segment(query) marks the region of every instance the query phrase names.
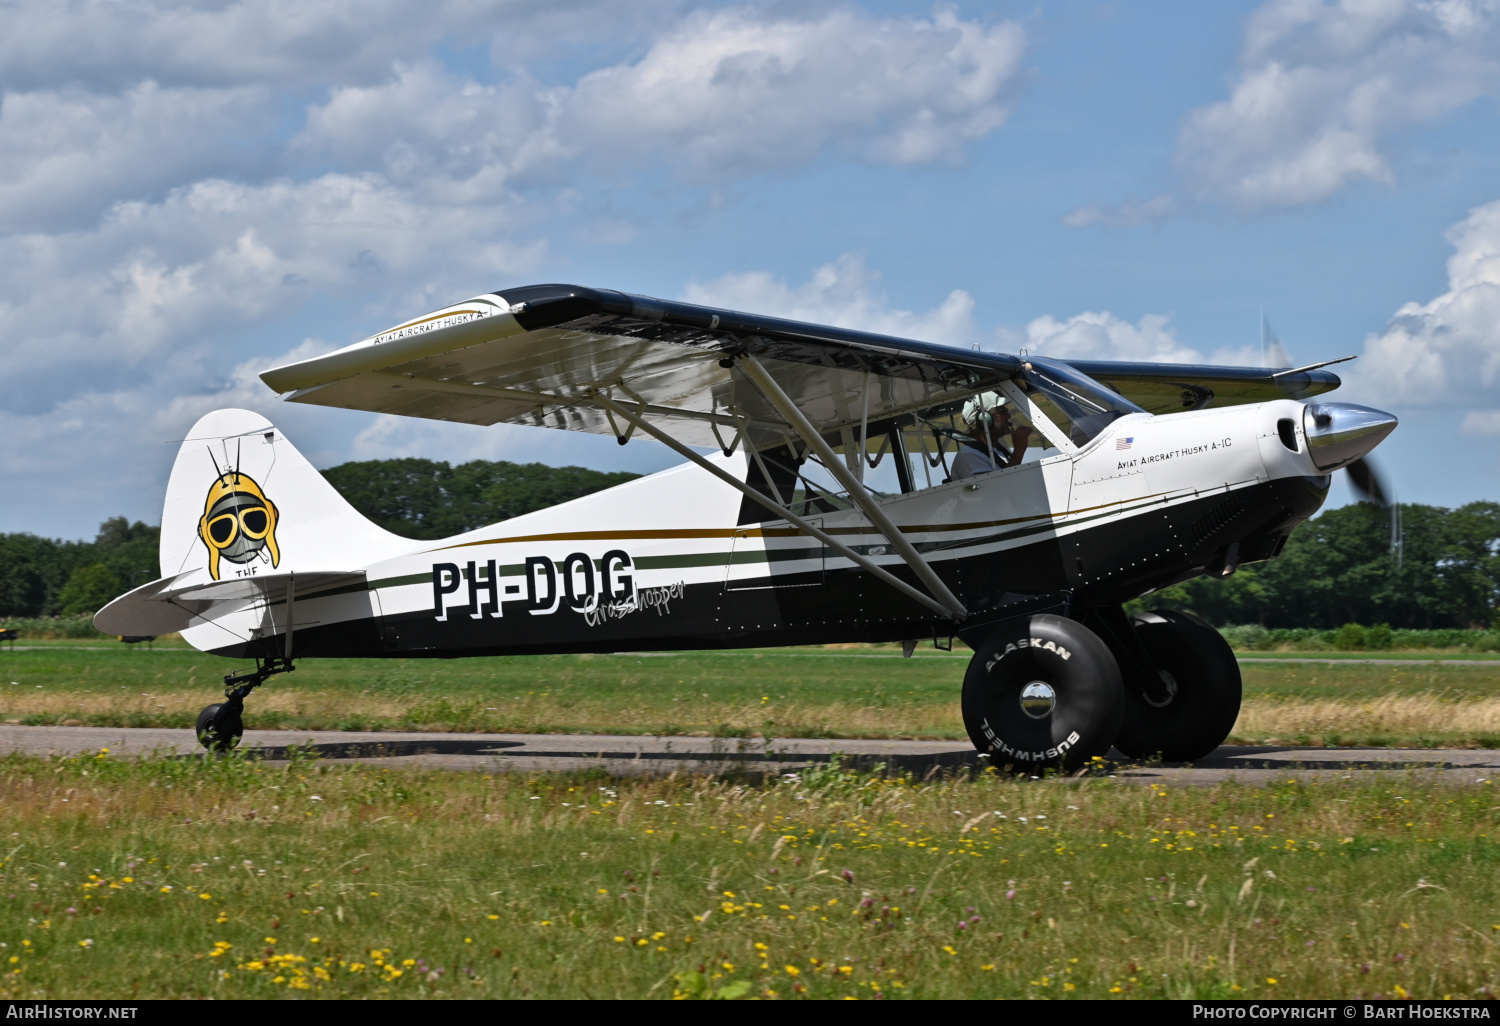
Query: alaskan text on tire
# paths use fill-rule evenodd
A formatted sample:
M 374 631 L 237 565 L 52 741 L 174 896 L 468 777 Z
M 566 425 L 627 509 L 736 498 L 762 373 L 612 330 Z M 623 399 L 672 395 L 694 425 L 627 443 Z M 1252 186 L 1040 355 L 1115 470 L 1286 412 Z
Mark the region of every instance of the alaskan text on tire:
M 1023 771 L 1049 768 L 1073 770 L 1108 752 L 1120 727 L 1123 699 L 1120 670 L 1114 656 L 1100 638 L 1078 622 L 1051 614 L 1039 614 L 1000 626 L 981 646 L 971 660 L 963 685 L 962 709 L 967 732 L 978 750 L 989 755 L 993 765 Z

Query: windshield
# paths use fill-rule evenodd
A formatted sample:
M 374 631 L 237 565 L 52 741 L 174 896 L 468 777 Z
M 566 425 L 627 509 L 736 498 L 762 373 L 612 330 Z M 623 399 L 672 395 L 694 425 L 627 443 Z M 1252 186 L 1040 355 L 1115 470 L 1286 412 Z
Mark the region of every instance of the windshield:
M 1063 363 L 1038 357 L 1026 357 L 1020 383 L 1025 392 L 1058 427 L 1066 431 L 1073 444 L 1082 447 L 1091 441 L 1113 421 L 1129 414 L 1147 412 L 1097 381 Z

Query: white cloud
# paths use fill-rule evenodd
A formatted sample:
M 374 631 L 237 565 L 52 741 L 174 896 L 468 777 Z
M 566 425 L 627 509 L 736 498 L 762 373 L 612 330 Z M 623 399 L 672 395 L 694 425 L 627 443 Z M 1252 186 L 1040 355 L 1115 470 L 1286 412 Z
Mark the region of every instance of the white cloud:
M 796 286 L 766 271 L 734 273 L 686 287 L 681 298 L 688 302 L 815 323 L 829 324 L 965 348 L 981 340 L 987 348 L 1016 353 L 1022 347 L 1035 354 L 1064 359 L 1224 364 L 1259 367 L 1262 354 L 1253 347 L 1216 349 L 1207 355 L 1179 339 L 1171 327 L 1169 314 L 1146 314 L 1133 324 L 1107 311 L 1081 313 L 1060 319 L 1049 314 L 1033 319 L 1020 329 L 1004 326 L 984 330 L 975 325 L 975 299 L 965 290 L 952 290 L 940 304 L 922 312 L 893 308 L 877 271 L 870 270 L 858 255 L 848 253 L 814 270 L 806 281 Z
M 1495 436 L 1500 435 L 1500 410 L 1484 410 L 1482 411 L 1469 411 L 1463 420 L 1461 429 L 1464 434 L 1474 436 Z
M 269 390 L 259 376 L 260 372 L 271 366 L 281 366 L 321 356 L 338 348 L 320 339 L 307 339 L 297 346 L 276 356 L 256 358 L 239 362 L 220 384 L 185 394 L 175 396 L 166 404 L 141 406 L 141 412 L 149 418 L 149 429 L 167 438 L 191 425 L 207 413 L 226 408 L 252 409 L 275 422 L 290 410 L 299 416 L 306 414 L 284 403 Z M 129 402 L 122 394 L 116 401 Z
M 8 441 L 0 451 L 0 478 L 6 482 L 6 497 L 23 496 L 33 523 L 49 524 L 48 532 L 85 536 L 99 518 L 120 513 L 154 523 L 159 521 L 163 487 L 180 439 L 202 414 L 231 406 L 256 410 L 286 429 L 289 422 L 310 421 L 310 410 L 278 402 L 256 375 L 267 363 L 306 359 L 334 347 L 310 339 L 271 361 L 247 360 L 232 368 L 223 380 L 206 382 L 173 366 L 157 367 L 150 385 L 80 391 L 37 411 L 0 410 L 0 432 Z
M 307 182 L 276 180 L 257 186 L 210 180 L 172 191 L 161 203 L 122 203 L 94 230 L 49 236 L 13 236 L 0 240 L 0 263 L 13 271 L 0 281 L 0 330 L 10 342 L 7 358 L 12 409 L 36 409 L 76 392 L 111 388 L 129 379 L 146 380 L 162 362 L 185 368 L 216 366 L 211 343 L 286 315 L 309 300 L 384 290 L 381 319 L 392 319 L 452 300 L 454 293 L 492 289 L 500 275 L 514 274 L 535 264 L 536 247 L 504 241 L 505 208 L 428 204 L 374 176 L 326 175 Z
M 394 61 L 415 56 L 445 37 L 489 29 L 494 32 L 527 21 L 527 5 L 514 3 L 489 4 L 472 0 L 438 0 L 417 4 L 399 0 L 231 0 L 206 4 L 183 0 L 102 0 L 60 4 L 46 0 L 17 0 L 0 6 L 0 88 L 30 90 L 79 84 L 126 88 L 145 78 L 172 84 L 214 85 L 273 82 L 290 86 L 382 77 Z M 602 18 L 601 4 L 564 4 L 568 7 L 590 6 Z
M 1176 207 L 1171 196 L 1163 195 L 1143 201 L 1137 201 L 1118 204 L 1090 204 L 1073 210 L 1063 218 L 1063 223 L 1070 227 L 1082 227 L 1098 224 L 1119 227 L 1127 227 L 1162 219 Z
M 1013 21 L 987 26 L 941 7 L 931 19 L 878 19 L 847 8 L 798 17 L 747 8 L 694 13 L 656 40 L 641 59 L 589 71 L 572 86 L 541 87 L 522 74 L 501 85 L 484 85 L 452 75 L 433 63 L 402 66 L 386 83 L 337 88 L 325 104 L 313 108 L 294 148 L 305 155 L 330 157 L 349 166 L 379 166 L 396 181 L 435 176 L 472 194 L 491 195 L 519 173 L 526 181 L 549 180 L 568 162 L 581 161 L 595 170 L 667 164 L 706 180 L 803 164 L 831 150 L 878 164 L 920 164 L 958 159 L 965 145 L 1001 126 L 1019 85 L 1026 36 Z
M 161 88 L 149 80 L 116 95 L 71 90 L 5 94 L 0 101 L 0 233 L 76 228 L 94 224 L 102 212 L 122 197 L 135 197 L 216 172 L 252 170 L 257 158 L 232 142 L 237 137 L 252 136 L 271 127 L 266 107 L 270 90 L 256 86 L 223 89 Z
M 846 254 L 816 269 L 805 284 L 794 287 L 764 270 L 726 275 L 705 283 L 694 283 L 684 290 L 683 301 L 791 319 L 832 325 L 955 346 L 968 346 L 979 336 L 973 320 L 974 300 L 965 290 L 953 290 L 938 306 L 921 313 L 891 308 L 887 295 L 880 286 L 880 275 L 866 268 L 859 255 Z
M 499 197 L 529 143 L 542 132 L 548 109 L 541 88 L 523 76 L 499 86 L 485 86 L 449 74 L 438 63 L 432 62 L 397 67 L 391 80 L 374 86 L 352 86 L 336 89 L 327 103 L 309 109 L 305 128 L 293 141 L 291 151 L 305 160 L 332 159 L 345 168 L 380 168 L 390 180 L 439 192 L 455 200 L 471 201 Z
M 1252 208 L 1290 206 L 1323 200 L 1356 181 L 1393 181 L 1387 148 L 1396 132 L 1431 121 L 1497 88 L 1500 79 L 1500 8 L 1491 0 L 1270 0 L 1249 17 L 1240 64 L 1227 99 L 1191 112 L 1179 140 L 1178 162 L 1190 189 L 1201 198 Z
M 715 177 L 727 169 L 774 167 L 804 162 L 831 145 L 880 163 L 916 164 L 957 158 L 964 144 L 1001 126 L 1017 86 L 1026 44 L 1023 31 L 1014 21 L 989 25 L 961 20 L 952 8 L 940 7 L 931 19 L 878 19 L 844 7 L 810 18 L 766 17 L 748 8 L 694 13 L 636 63 L 601 69 L 585 76 L 561 105 L 557 129 L 562 147 L 586 146 L 607 157 L 622 153 L 641 158 L 677 154 L 701 173 Z
M 1134 325 L 1107 311 L 1080 313 L 1061 321 L 1047 314 L 1029 322 L 1018 342 L 1030 352 L 1049 357 L 1095 360 L 1132 360 L 1171 363 L 1203 362 L 1202 353 L 1181 343 L 1168 326 L 1169 315 L 1147 314 Z M 1016 340 L 1016 333 L 1008 332 L 1001 336 L 1005 342 Z
M 1410 302 L 1400 308 L 1382 333 L 1367 338 L 1364 355 L 1349 376 L 1351 389 L 1391 406 L 1492 407 L 1500 372 L 1500 200 L 1477 208 L 1446 233 L 1455 250 L 1447 262 L 1448 290 L 1425 304 Z M 1464 423 L 1467 430 L 1477 431 L 1494 422 L 1495 413 L 1481 410 Z
M 1013 350 L 1023 347 L 1034 354 L 1064 359 L 1093 360 L 1117 360 L 1164 363 L 1207 363 L 1219 365 L 1261 366 L 1261 353 L 1252 347 L 1220 348 L 1207 355 L 1180 340 L 1169 326 L 1170 314 L 1146 314 L 1133 324 L 1107 311 L 1080 313 L 1062 320 L 1047 314 L 1028 322 L 1023 331 L 1005 328 L 998 329 L 995 335 L 1002 349 Z
M 31 412 L 74 396 L 159 381 L 153 368 L 168 363 L 183 380 L 221 365 L 212 340 L 244 336 L 310 302 L 375 293 L 390 319 L 481 289 L 532 266 L 545 243 L 519 240 L 517 227 L 544 217 L 547 203 L 518 199 L 511 177 L 581 153 L 599 161 L 677 152 L 693 167 L 746 168 L 807 159 L 828 147 L 845 146 L 869 159 L 905 162 L 949 158 L 964 142 L 1000 123 L 1025 42 L 1014 23 L 980 24 L 942 8 L 929 19 L 879 19 L 845 8 L 802 16 L 731 7 L 677 22 L 636 60 L 578 76 L 574 86 L 542 88 L 519 72 L 497 87 L 459 78 L 429 60 L 400 66 L 384 84 L 341 84 L 312 109 L 289 154 L 278 151 L 270 115 L 284 99 L 268 81 L 294 71 L 276 60 L 315 61 L 339 30 L 364 17 L 392 47 L 406 24 L 397 8 L 312 2 L 267 22 L 267 8 L 232 3 L 209 9 L 146 4 L 117 41 L 120 54 L 158 54 L 165 40 L 194 39 L 198 60 L 219 59 L 223 78 L 258 77 L 268 84 L 219 87 L 136 83 L 116 93 L 72 87 L 4 93 L 0 106 L 0 327 L 7 339 L 8 409 Z M 7 6 L 0 20 L 44 52 L 83 68 L 99 27 L 77 25 L 78 37 L 59 35 L 35 7 Z M 434 8 L 429 17 L 446 33 L 480 16 L 462 4 Z M 608 20 L 582 1 L 552 10 L 553 23 Z M 288 158 L 344 167 L 303 178 L 275 176 Z M 113 24 L 121 9 L 103 2 L 93 8 L 101 24 Z M 324 73 L 358 77 L 351 65 L 334 62 Z M 439 30 L 411 27 L 413 48 Z M 967 314 L 961 302 L 942 313 L 950 322 Z

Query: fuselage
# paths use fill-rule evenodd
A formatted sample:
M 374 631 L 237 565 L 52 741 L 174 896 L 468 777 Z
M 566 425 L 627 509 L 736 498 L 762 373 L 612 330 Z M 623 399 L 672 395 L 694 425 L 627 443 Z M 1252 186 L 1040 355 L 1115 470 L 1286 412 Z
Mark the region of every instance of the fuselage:
M 742 494 L 691 464 L 439 542 L 420 542 L 364 565 L 366 585 L 297 598 L 297 652 L 303 656 L 446 656 L 729 647 L 981 636 L 999 622 L 1028 612 L 1116 604 L 1184 579 L 1275 556 L 1292 530 L 1321 507 L 1330 479 L 1309 456 L 1302 403 L 1283 400 L 1166 415 L 1135 414 L 1118 419 L 1075 453 L 1049 452 L 1031 463 L 888 497 L 880 505 L 969 610 L 961 621 L 940 617 L 783 521 L 746 518 Z M 194 646 L 236 656 L 261 655 L 262 639 L 274 635 L 276 613 L 246 607 L 184 632 Z M 911 584 L 918 579 L 858 509 L 815 513 L 816 525 Z M 740 453 L 713 459 L 743 481 L 750 462 Z

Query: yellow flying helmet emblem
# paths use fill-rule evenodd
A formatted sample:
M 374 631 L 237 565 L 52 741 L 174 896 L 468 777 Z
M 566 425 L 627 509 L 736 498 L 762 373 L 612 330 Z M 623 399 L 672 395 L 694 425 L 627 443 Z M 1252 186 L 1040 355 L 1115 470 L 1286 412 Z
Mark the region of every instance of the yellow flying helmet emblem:
M 227 471 L 214 481 L 208 492 L 204 513 L 198 525 L 198 534 L 208 549 L 210 575 L 215 580 L 220 579 L 220 559 L 242 565 L 267 552 L 273 568 L 279 565 L 279 550 L 275 535 L 279 516 L 277 508 L 265 495 L 259 484 L 250 477 L 237 471 Z

